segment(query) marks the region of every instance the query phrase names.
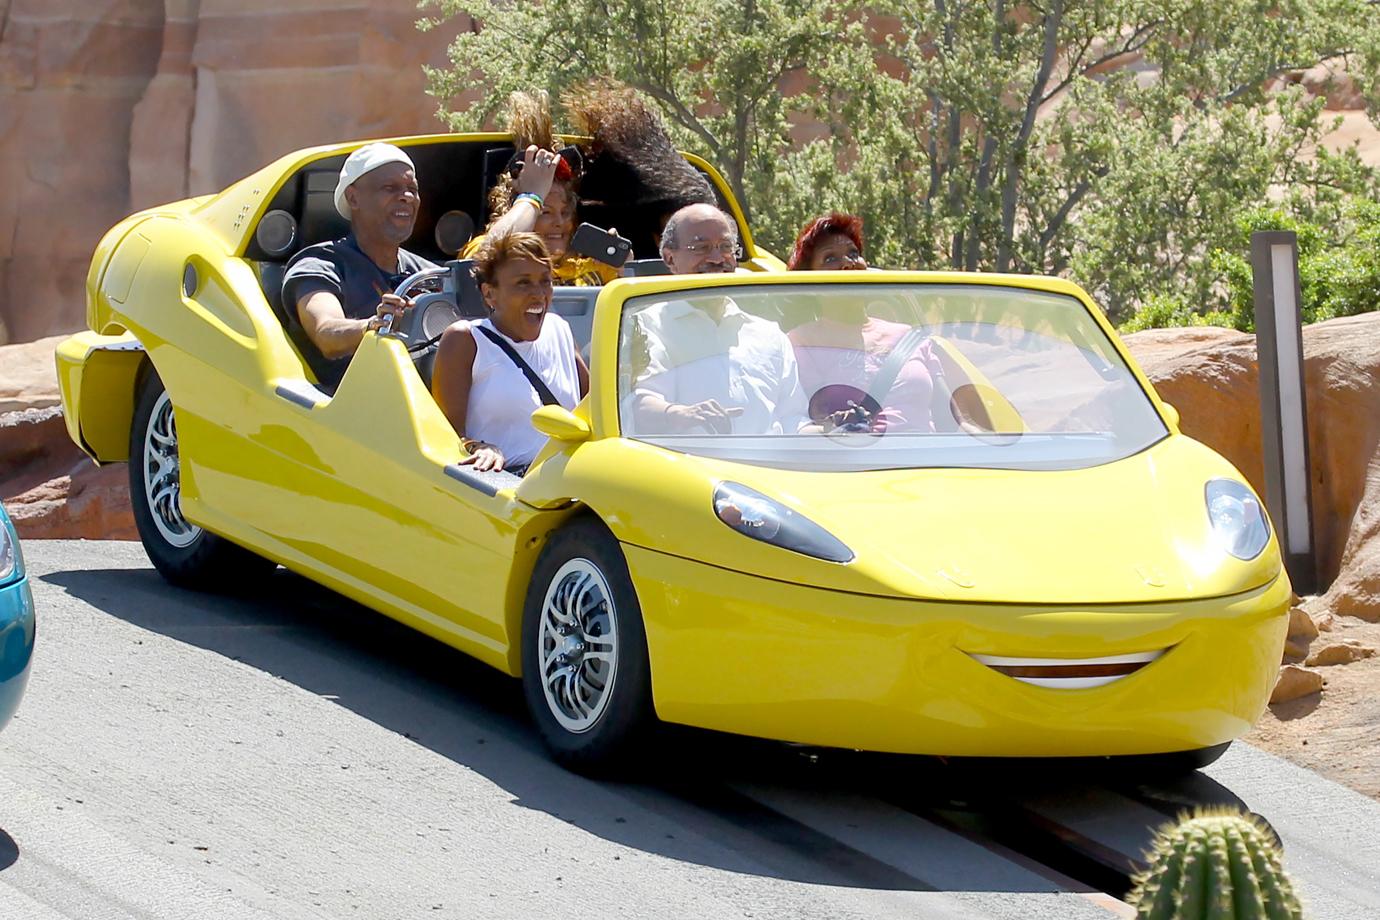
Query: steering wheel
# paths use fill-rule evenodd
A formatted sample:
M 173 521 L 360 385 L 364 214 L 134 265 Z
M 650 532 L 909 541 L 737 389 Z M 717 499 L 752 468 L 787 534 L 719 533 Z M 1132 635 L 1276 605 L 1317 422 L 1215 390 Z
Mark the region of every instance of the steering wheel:
M 409 299 L 413 293 L 429 283 L 433 285 L 440 281 L 440 290 L 422 294 L 400 319 L 390 314 L 384 319 L 377 333 L 399 339 L 412 351 L 420 350 L 431 344 L 452 323 L 462 318 L 460 310 L 455 302 L 455 295 L 448 282 L 452 270 L 447 267 L 434 267 L 417 271 L 403 280 L 393 293 L 400 298 Z

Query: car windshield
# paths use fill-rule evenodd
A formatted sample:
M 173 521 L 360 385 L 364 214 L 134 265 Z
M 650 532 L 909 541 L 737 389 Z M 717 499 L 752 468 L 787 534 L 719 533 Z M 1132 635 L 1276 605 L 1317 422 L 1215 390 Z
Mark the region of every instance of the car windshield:
M 1074 469 L 1111 462 L 1139 452 L 1167 435 L 1165 425 L 1127 365 L 1083 304 L 1072 296 L 994 285 L 817 283 L 722 287 L 628 299 L 620 325 L 618 388 L 621 435 L 679 452 L 780 468 L 841 471 L 938 467 L 1025 469 Z

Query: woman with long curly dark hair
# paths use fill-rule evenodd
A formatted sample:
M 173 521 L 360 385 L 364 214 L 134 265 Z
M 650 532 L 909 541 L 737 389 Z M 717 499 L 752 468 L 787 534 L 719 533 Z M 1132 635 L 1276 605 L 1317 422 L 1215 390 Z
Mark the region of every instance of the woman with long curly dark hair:
M 634 252 L 643 257 L 654 257 L 660 250 L 660 234 L 671 214 L 690 204 L 716 204 L 716 198 L 708 180 L 678 152 L 661 118 L 638 91 L 610 79 L 597 79 L 569 89 L 561 98 L 577 133 L 588 136 L 585 172 L 580 185 L 582 218 L 598 225 L 616 225 L 632 243 Z

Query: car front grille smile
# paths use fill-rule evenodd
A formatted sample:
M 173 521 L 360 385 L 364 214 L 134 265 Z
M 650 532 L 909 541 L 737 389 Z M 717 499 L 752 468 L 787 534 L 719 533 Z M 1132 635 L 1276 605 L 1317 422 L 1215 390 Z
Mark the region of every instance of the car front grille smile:
M 1093 658 L 1043 658 L 1009 657 L 975 654 L 969 654 L 973 659 L 1006 676 L 1036 686 L 1059 689 L 1084 689 L 1106 685 L 1134 673 L 1161 657 L 1167 649 Z

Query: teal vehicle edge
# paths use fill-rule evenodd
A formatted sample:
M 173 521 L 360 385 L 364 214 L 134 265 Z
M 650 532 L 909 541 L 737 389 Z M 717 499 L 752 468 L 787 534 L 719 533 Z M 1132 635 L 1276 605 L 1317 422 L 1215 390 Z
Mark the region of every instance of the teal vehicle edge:
M 36 636 L 36 614 L 31 589 L 25 568 L 17 534 L 7 514 L 0 507 L 0 729 L 8 723 L 17 709 L 29 679 Z M 8 544 L 8 551 L 4 551 L 4 544 Z

